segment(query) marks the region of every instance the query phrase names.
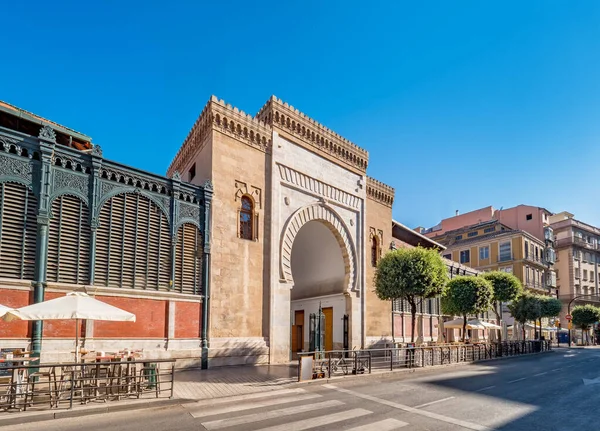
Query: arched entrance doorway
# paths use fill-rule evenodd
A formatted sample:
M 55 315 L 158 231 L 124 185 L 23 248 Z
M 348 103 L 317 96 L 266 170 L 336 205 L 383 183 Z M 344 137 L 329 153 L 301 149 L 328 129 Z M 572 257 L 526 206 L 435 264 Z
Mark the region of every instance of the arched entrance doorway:
M 348 348 L 348 310 L 346 290 L 348 285 L 348 266 L 343 250 L 343 243 L 332 227 L 322 220 L 312 220 L 303 225 L 295 236 L 291 254 L 291 269 L 293 280 L 291 295 L 292 326 L 291 341 L 292 358 L 299 352 L 313 350 L 320 345 L 325 350 Z M 317 323 L 320 309 L 323 315 L 320 339 L 317 328 L 321 325 Z

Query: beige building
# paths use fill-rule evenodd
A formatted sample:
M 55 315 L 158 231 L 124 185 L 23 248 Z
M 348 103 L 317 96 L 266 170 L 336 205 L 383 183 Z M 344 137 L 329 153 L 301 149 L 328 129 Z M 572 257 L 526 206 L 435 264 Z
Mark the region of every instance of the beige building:
M 550 222 L 556 237 L 557 262 L 556 267 L 559 296 L 563 302 L 567 303 L 574 300 L 571 306 L 586 303 L 600 303 L 599 291 L 600 257 L 600 229 L 575 219 L 573 214 L 562 212 L 550 217 Z M 562 325 L 566 327 L 567 322 L 563 319 L 567 312 L 567 307 L 563 307 L 563 311 L 561 315 Z
M 498 270 L 514 274 L 522 283 L 524 287 L 535 293 L 548 294 L 553 294 L 556 283 L 555 273 L 552 269 L 554 261 L 554 253 L 551 248 L 546 246 L 546 242 L 540 240 L 530 233 L 512 228 L 495 220 L 447 231 L 444 234 L 430 238 L 447 247 L 441 254 L 446 258 L 485 272 Z
M 209 341 L 208 355 L 210 366 L 241 363 L 287 362 L 299 350 L 309 350 L 311 337 L 311 316 L 321 308 L 325 316 L 325 348 L 364 347 L 391 335 L 390 304 L 377 299 L 372 289 L 374 270 L 373 263 L 391 243 L 391 210 L 394 197 L 394 189 L 366 175 L 369 153 L 276 97 L 270 98 L 257 114 L 252 116 L 212 96 L 168 169 L 168 176 L 180 174 L 183 181 L 199 184 L 211 179 L 214 189 L 210 251 L 211 291 L 204 300 L 209 301 Z

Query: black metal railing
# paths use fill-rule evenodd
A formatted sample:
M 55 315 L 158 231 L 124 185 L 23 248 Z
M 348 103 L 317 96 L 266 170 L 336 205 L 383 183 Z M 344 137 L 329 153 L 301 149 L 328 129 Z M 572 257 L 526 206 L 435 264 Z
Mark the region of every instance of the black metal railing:
M 84 404 L 96 401 L 115 401 L 125 399 L 155 397 L 173 398 L 175 359 L 148 359 L 144 360 L 109 361 L 82 363 L 58 363 L 34 365 L 14 365 L 2 367 L 2 376 L 0 376 L 0 411 L 23 410 L 42 410 L 58 408 L 72 408 L 74 403 Z
M 302 373 L 301 367 L 302 359 L 298 363 L 298 380 L 308 379 L 309 374 L 311 379 L 326 378 L 351 374 L 370 374 L 374 372 L 378 372 L 428 367 L 458 363 L 465 363 L 497 358 L 544 352 L 551 350 L 551 342 L 547 340 L 529 340 L 527 341 L 508 341 L 500 343 L 445 344 L 422 347 L 414 347 L 408 345 L 386 348 L 345 351 L 310 352 L 298 354 L 302 357 L 312 357 L 312 373 Z

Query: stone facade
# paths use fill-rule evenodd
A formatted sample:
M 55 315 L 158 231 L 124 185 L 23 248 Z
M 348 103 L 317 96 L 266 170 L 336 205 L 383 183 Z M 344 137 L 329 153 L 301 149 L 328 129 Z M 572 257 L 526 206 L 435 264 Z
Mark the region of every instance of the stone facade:
M 389 306 L 372 295 L 373 268 L 367 258 L 371 248 L 370 231 L 376 231 L 382 248 L 388 248 L 391 240 L 391 209 L 394 197 L 392 188 L 366 176 L 369 153 L 275 97 L 270 98 L 256 116 L 250 116 L 212 96 L 168 170 L 169 177 L 179 171 L 184 179 L 196 185 L 210 179 L 214 185 L 211 263 L 211 291 L 209 299 L 209 366 L 241 363 L 286 362 L 290 360 L 292 347 L 307 350 L 309 346 L 308 316 L 320 307 L 331 309 L 333 320 L 329 343 L 336 348 L 366 346 L 368 339 L 388 334 L 390 326 L 381 310 Z M 240 233 L 241 198 L 249 198 L 253 204 L 252 238 L 246 240 Z M 345 318 L 348 323 L 346 340 L 341 323 Z M 301 341 L 292 338 L 292 327 L 297 329 Z M 298 313 L 305 317 L 299 322 Z

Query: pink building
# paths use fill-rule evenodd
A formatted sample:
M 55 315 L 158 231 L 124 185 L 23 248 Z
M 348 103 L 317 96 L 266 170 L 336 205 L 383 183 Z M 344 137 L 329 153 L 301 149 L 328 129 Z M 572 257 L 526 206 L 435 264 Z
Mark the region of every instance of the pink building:
M 442 235 L 448 231 L 454 230 L 488 221 L 496 220 L 512 229 L 525 231 L 543 241 L 544 239 L 544 226 L 549 223 L 549 217 L 553 214 L 544 208 L 525 205 L 520 205 L 506 209 L 495 209 L 491 206 L 486 207 L 462 214 L 457 212 L 455 216 L 444 219 L 437 225 L 429 229 L 417 228 L 414 230 L 430 238 Z

